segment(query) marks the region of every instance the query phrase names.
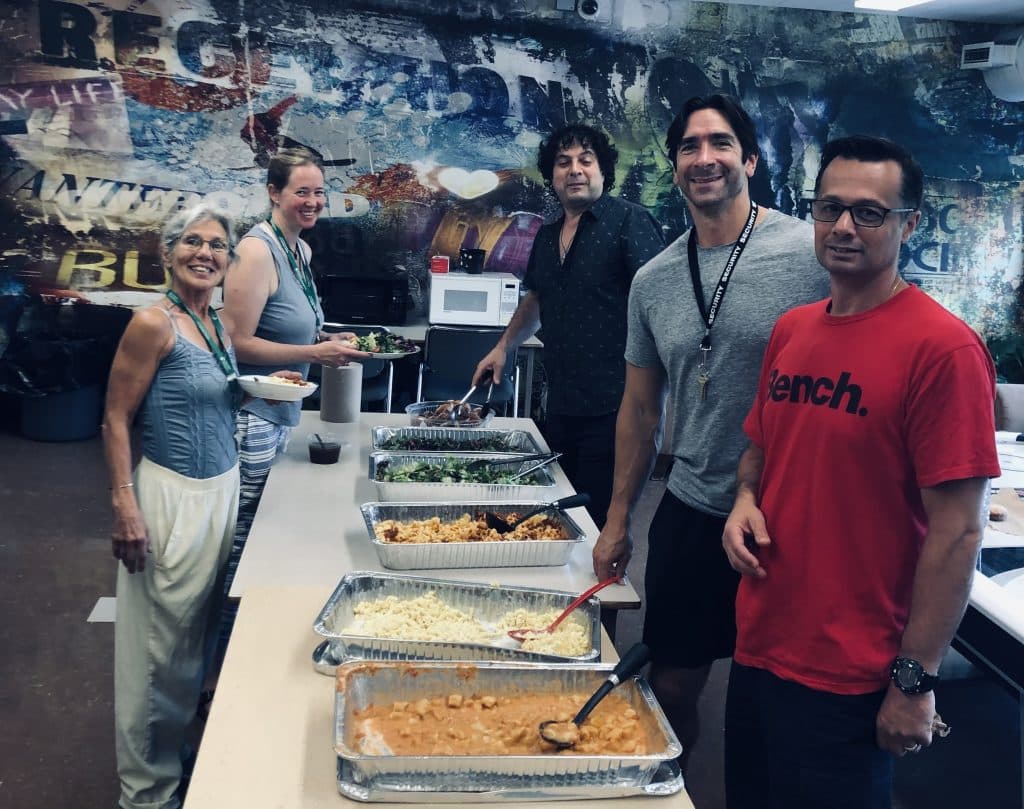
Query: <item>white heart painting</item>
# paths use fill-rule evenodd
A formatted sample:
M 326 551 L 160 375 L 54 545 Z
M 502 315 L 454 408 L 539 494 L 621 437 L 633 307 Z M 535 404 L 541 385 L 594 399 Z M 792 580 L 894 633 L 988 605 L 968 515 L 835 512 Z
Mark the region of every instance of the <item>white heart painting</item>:
M 464 199 L 472 199 L 483 195 L 495 189 L 499 183 L 499 178 L 494 172 L 486 170 L 477 170 L 470 172 L 464 169 L 455 167 L 447 167 L 438 173 L 437 180 L 444 188 Z

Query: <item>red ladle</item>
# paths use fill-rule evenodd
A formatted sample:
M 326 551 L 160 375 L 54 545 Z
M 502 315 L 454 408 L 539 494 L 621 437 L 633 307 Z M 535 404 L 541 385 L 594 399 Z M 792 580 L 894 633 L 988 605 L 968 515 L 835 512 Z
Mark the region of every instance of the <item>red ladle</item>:
M 588 589 L 579 596 L 548 626 L 542 629 L 517 629 L 509 630 L 507 634 L 516 641 L 522 642 L 528 639 L 528 636 L 551 633 L 564 621 L 567 616 L 594 594 L 604 588 L 621 580 L 622 576 L 616 576 L 598 583 Z

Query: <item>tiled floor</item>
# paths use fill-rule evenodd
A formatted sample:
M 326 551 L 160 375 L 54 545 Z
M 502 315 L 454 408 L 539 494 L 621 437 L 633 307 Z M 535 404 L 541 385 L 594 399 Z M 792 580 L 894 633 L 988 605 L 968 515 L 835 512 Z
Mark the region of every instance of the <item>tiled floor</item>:
M 0 420 L 0 690 L 0 806 L 4 809 L 112 809 L 117 795 L 112 726 L 112 623 L 86 621 L 100 597 L 113 595 L 115 567 L 109 551 L 109 508 L 101 446 L 98 439 L 62 444 L 38 443 L 22 439 Z M 1017 703 L 993 682 L 977 678 L 948 683 L 940 693 L 940 711 L 955 730 L 951 736 L 920 756 L 905 759 L 897 767 L 896 809 L 935 809 L 939 807 L 1020 808 L 1020 750 Z M 694 752 L 687 784 L 697 809 L 719 809 L 724 806 L 721 784 L 721 736 L 724 688 L 728 665 L 717 664 L 702 705 L 705 736 Z M 639 638 L 642 611 L 620 615 L 617 646 L 622 650 Z M 661 494 L 661 484 L 650 484 L 640 508 L 649 518 Z M 639 579 L 646 552 L 640 541 L 630 570 Z

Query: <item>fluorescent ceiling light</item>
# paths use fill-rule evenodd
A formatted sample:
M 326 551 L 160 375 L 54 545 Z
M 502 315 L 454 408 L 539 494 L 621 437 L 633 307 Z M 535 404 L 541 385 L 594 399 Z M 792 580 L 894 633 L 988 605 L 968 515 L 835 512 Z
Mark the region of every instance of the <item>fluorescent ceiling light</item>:
M 906 8 L 925 4 L 932 0 L 855 0 L 854 4 L 855 8 L 874 10 L 893 11 L 899 11 Z

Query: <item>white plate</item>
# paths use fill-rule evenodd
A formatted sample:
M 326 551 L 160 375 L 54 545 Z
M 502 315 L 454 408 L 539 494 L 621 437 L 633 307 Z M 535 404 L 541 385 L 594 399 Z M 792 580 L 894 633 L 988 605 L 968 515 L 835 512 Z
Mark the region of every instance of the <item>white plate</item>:
M 278 401 L 298 401 L 307 397 L 317 390 L 318 384 L 306 381 L 301 385 L 292 384 L 274 381 L 274 377 L 255 375 L 247 375 L 238 377 L 239 384 L 246 393 L 256 398 L 268 399 Z
M 419 353 L 420 349 L 420 346 L 415 346 L 412 350 L 401 352 L 365 352 L 370 355 L 364 359 L 372 359 L 389 360 L 401 358 Z

